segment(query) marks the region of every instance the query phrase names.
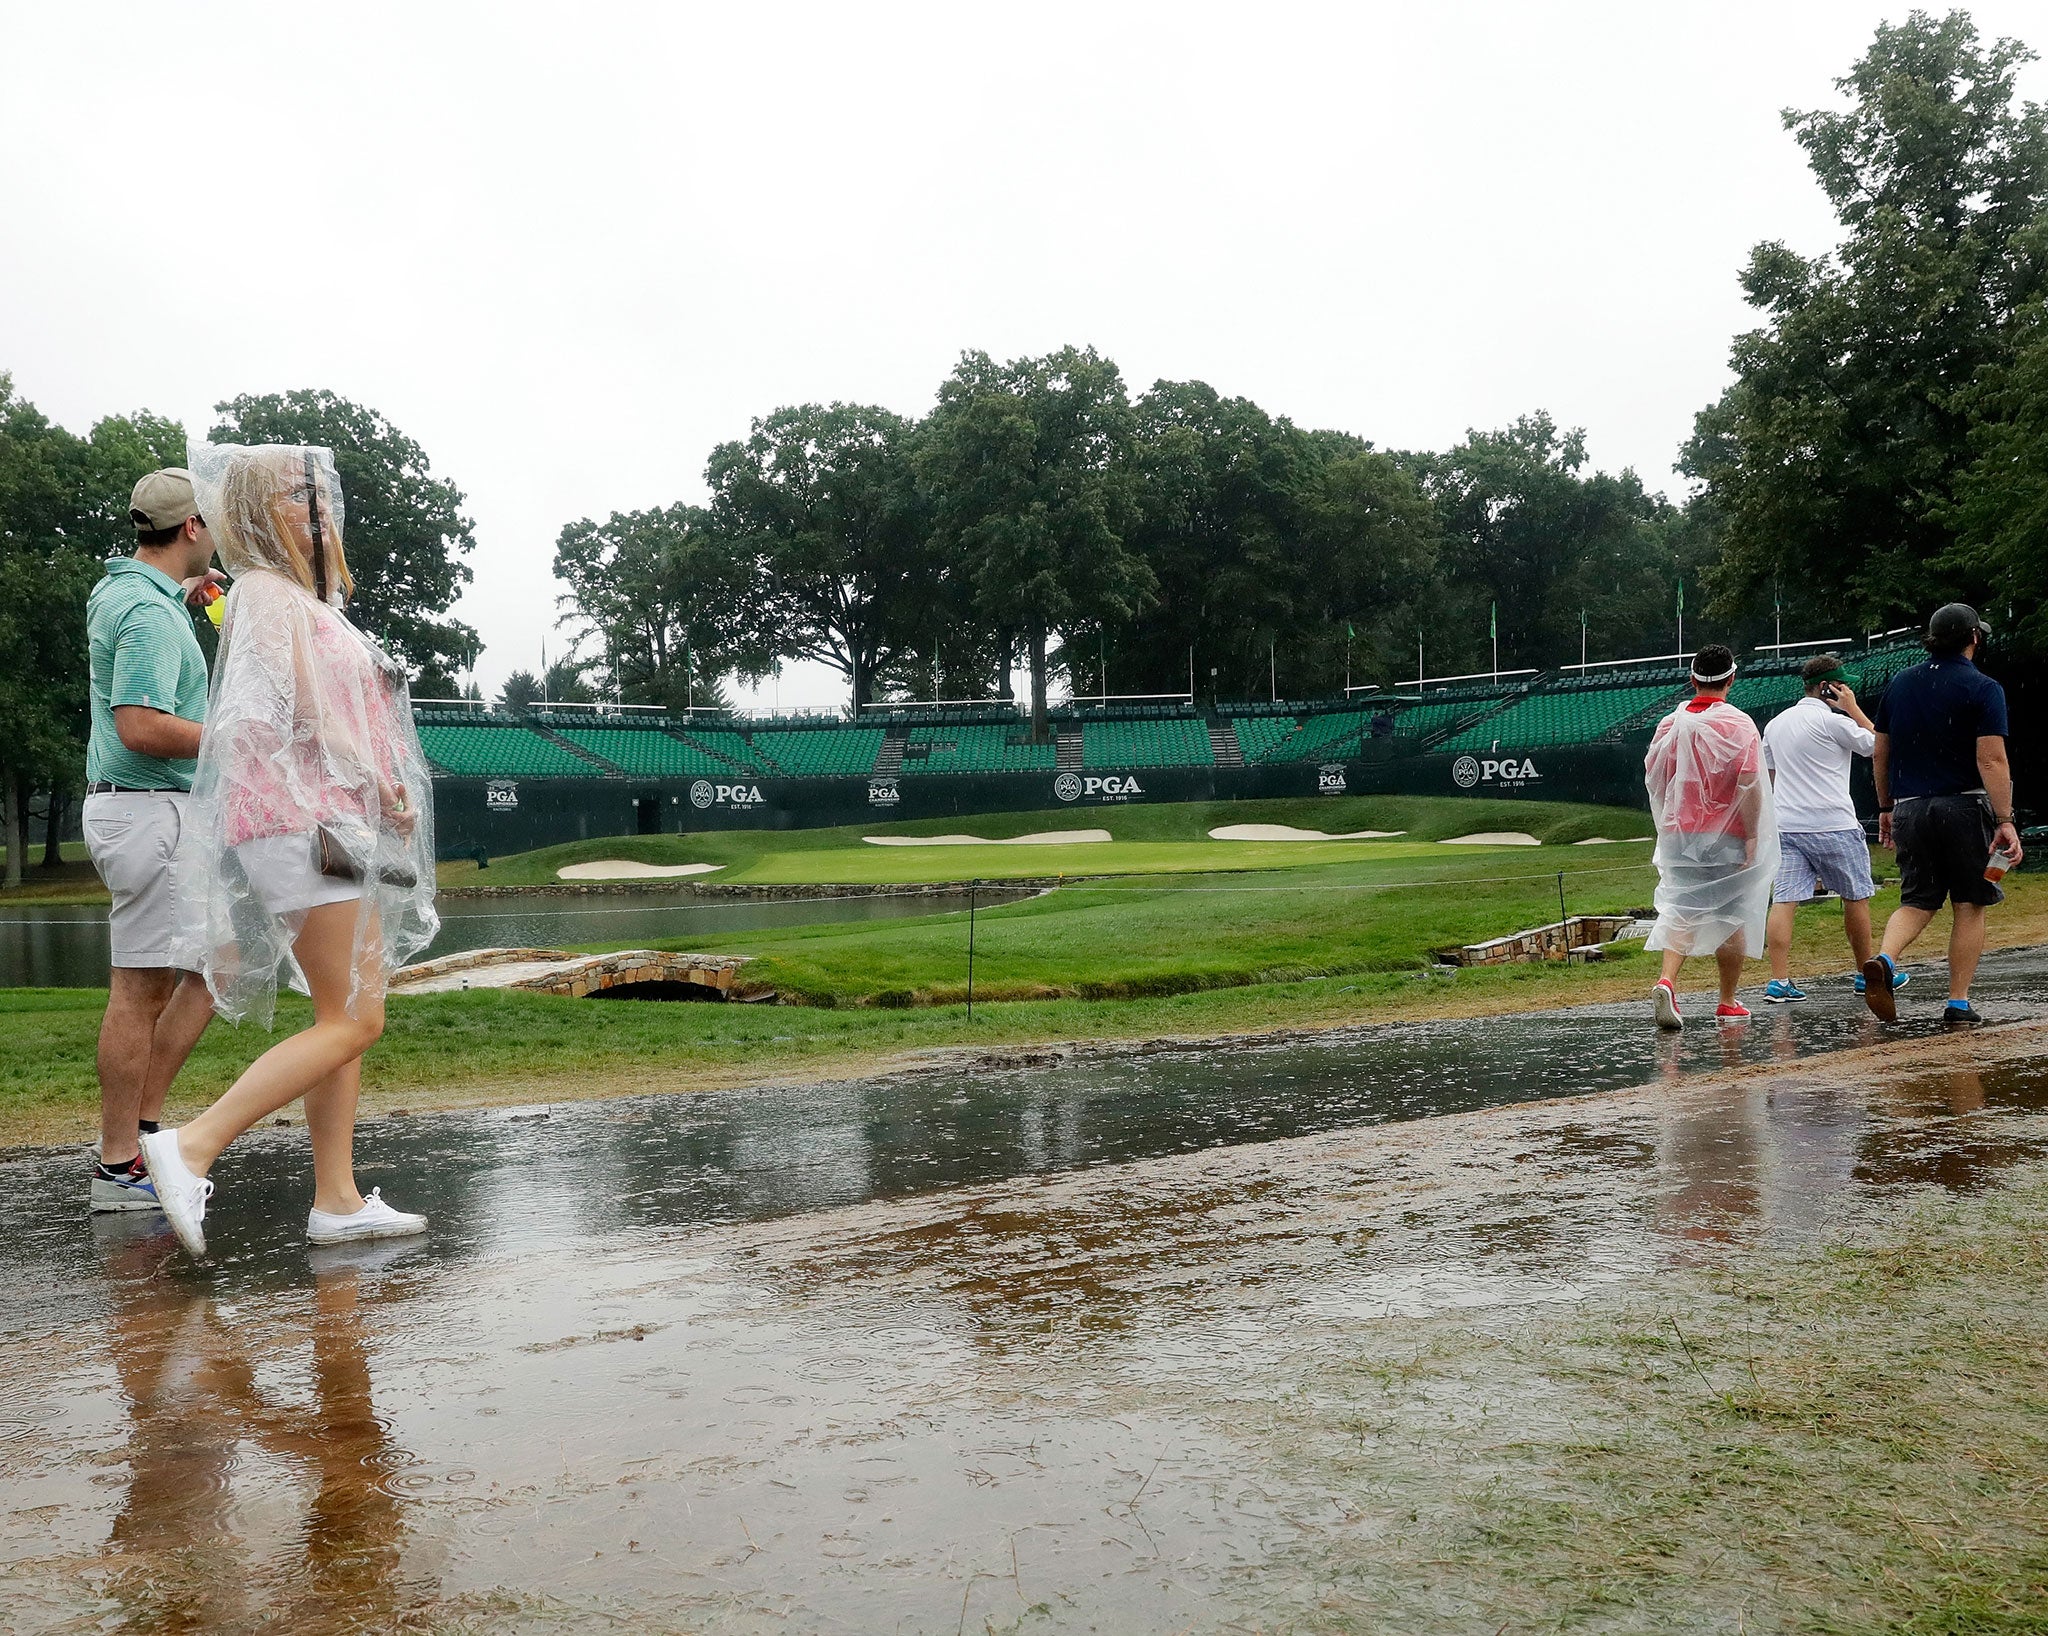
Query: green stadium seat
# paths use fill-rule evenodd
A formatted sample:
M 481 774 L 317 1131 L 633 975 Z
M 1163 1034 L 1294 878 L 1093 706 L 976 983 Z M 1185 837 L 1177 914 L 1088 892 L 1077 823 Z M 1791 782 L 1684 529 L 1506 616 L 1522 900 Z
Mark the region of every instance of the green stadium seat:
M 1213 750 L 1204 721 L 1183 716 L 1165 718 L 1087 722 L 1082 727 L 1084 768 L 1113 769 L 1133 767 L 1206 766 L 1214 764 Z
M 652 777 L 731 774 L 733 766 L 660 730 L 633 728 L 558 728 L 561 737 L 596 754 L 629 774 Z
M 1294 732 L 1299 725 L 1295 717 L 1282 715 L 1235 716 L 1232 723 L 1245 760 L 1249 764 L 1265 761 L 1274 749 Z
M 494 777 L 602 776 L 608 770 L 525 728 L 511 725 L 475 726 L 429 723 L 418 726 L 422 748 L 431 762 L 451 776 Z
M 846 726 L 805 729 L 766 729 L 754 731 L 751 742 L 756 757 L 792 776 L 866 776 L 872 772 L 886 735 L 884 729 Z
M 1497 747 L 1521 750 L 1598 741 L 1641 715 L 1680 697 L 1680 690 L 1668 681 L 1630 685 L 1572 684 L 1523 696 L 1497 714 L 1485 718 L 1453 736 L 1440 747 L 1447 752 L 1485 751 Z
M 1013 737 L 1023 735 L 1029 729 L 1010 725 L 941 726 L 925 724 L 910 729 L 901 771 L 907 775 L 983 772 L 1050 771 L 1056 767 L 1057 746 L 1010 742 Z

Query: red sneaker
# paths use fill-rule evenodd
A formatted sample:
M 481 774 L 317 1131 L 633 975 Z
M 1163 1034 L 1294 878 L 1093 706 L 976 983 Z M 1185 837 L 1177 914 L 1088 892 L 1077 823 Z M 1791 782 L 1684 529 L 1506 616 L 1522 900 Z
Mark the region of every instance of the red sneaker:
M 1724 1003 L 1717 1006 L 1716 1013 L 1717 1020 L 1741 1021 L 1750 1019 L 1752 1015 L 1749 1009 L 1739 1003 Z
M 1675 989 L 1669 980 L 1659 979 L 1653 988 L 1653 1001 L 1655 1020 L 1659 1028 L 1669 1030 L 1680 1030 L 1684 1026 Z

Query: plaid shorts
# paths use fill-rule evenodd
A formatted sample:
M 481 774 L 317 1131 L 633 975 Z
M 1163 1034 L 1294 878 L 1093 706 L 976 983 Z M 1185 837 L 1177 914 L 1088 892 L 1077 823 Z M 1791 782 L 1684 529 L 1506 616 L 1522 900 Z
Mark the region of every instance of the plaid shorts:
M 1773 889 L 1773 902 L 1798 903 L 1813 899 L 1817 882 L 1846 901 L 1864 901 L 1875 895 L 1867 838 L 1860 829 L 1818 833 L 1780 833 L 1780 862 Z

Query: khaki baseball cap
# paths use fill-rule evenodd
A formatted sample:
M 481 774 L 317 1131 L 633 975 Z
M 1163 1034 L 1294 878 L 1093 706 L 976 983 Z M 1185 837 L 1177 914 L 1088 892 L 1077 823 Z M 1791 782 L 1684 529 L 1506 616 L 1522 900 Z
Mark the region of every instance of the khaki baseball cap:
M 190 472 L 182 468 L 166 468 L 145 475 L 135 486 L 131 499 L 130 517 L 139 530 L 158 531 L 179 526 L 189 518 L 199 515 Z

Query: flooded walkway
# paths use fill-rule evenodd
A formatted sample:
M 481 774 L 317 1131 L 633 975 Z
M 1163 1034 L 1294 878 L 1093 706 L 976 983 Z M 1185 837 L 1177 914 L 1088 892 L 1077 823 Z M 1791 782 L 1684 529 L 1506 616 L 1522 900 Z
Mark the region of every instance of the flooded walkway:
M 9 1630 L 888 1630 L 1284 1628 L 1312 1585 L 1271 1565 L 1350 1525 L 1342 1499 L 1260 1457 L 1250 1407 L 1288 1394 L 1303 1363 L 1428 1314 L 1540 1311 L 1750 1243 L 1802 1243 L 1850 1215 L 1925 1190 L 1969 1190 L 2048 1149 L 2048 1034 L 2039 1029 L 2040 955 L 1988 962 L 1980 1007 L 2010 1025 L 1951 1042 L 1906 1029 L 1873 1051 L 1859 1009 L 1842 996 L 1660 1041 L 1629 1007 L 1556 1014 L 791 1091 L 378 1121 L 363 1133 L 363 1180 L 436 1217 L 426 1243 L 311 1252 L 294 1233 L 309 1185 L 302 1131 L 266 1132 L 221 1168 L 209 1266 L 186 1265 L 154 1218 L 83 1218 L 77 1154 L 18 1154 L 0 1164 L 0 1598 Z

